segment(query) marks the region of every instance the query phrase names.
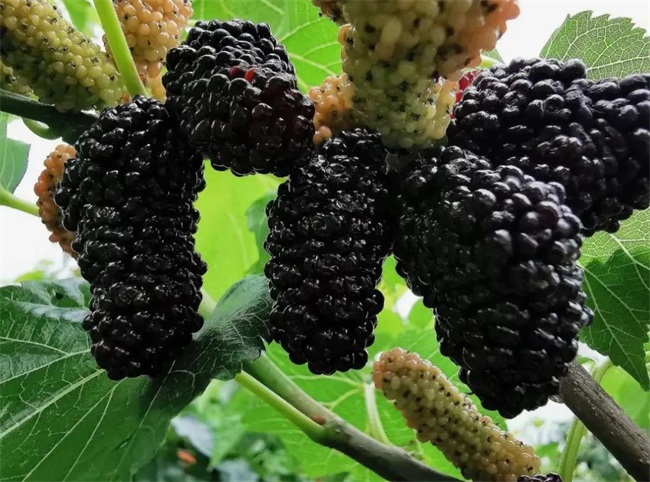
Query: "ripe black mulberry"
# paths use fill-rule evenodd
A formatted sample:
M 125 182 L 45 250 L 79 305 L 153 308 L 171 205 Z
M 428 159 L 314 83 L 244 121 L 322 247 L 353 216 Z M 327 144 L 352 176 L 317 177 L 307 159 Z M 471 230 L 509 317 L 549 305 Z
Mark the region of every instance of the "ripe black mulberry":
M 602 230 L 615 233 L 621 221 L 630 217 L 635 209 L 646 209 L 650 204 L 650 75 L 632 75 L 622 79 L 586 80 L 586 65 L 576 59 L 565 62 L 548 59 L 516 59 L 508 65 L 498 65 L 481 73 L 467 89 L 454 111 L 456 123 L 449 131 L 450 142 L 489 158 L 497 165 L 515 165 L 538 180 L 560 182 L 566 189 L 567 203 L 584 224 L 584 234 L 589 235 Z
M 231 169 L 236 176 L 256 173 L 270 173 L 286 177 L 294 166 L 306 163 L 313 148 L 313 125 L 314 107 L 311 101 L 297 90 L 297 79 L 286 51 L 272 35 L 267 25 L 240 21 L 214 21 L 197 23 L 181 46 L 170 51 L 167 58 L 168 73 L 162 78 L 167 92 L 167 105 L 179 116 L 181 129 L 192 145 L 210 158 L 212 166 L 218 170 Z
M 584 273 L 576 264 L 582 243 L 580 221 L 564 203 L 565 195 L 561 184 L 538 182 L 513 165 L 493 169 L 490 162 L 458 147 L 441 148 L 425 162 L 424 156 L 405 175 L 398 204 L 402 210 L 394 248 L 399 270 L 415 293 L 423 296 L 424 305 L 435 309 L 437 334 L 442 352 L 461 367 L 460 376 L 480 398 L 485 408 L 498 411 L 505 417 L 514 417 L 524 409 L 532 410 L 545 404 L 550 396 L 559 392 L 559 381 L 576 355 L 578 330 L 591 321 L 592 313 L 584 304 L 586 297 L 581 286 Z
M 376 289 L 381 275 L 383 261 L 389 253 L 392 242 L 390 195 L 385 163 L 386 154 L 379 136 L 357 128 L 324 142 L 307 165 L 296 170 L 278 190 L 278 197 L 267 206 L 269 232 L 265 247 L 271 257 L 265 268 L 274 302 L 270 319 L 273 337 L 289 354 L 295 364 L 306 364 L 313 373 L 326 374 L 364 367 L 368 359 L 366 348 L 373 343 L 377 316 L 383 306 L 383 295 Z
M 562 482 L 561 478 L 558 474 L 550 473 L 545 475 L 541 474 L 532 476 L 520 476 L 516 482 Z
M 91 283 L 91 312 L 82 323 L 92 341 L 91 353 L 111 379 L 160 374 L 201 327 L 202 320 L 197 311 L 201 298 L 200 289 L 206 266 L 196 252 L 193 238 L 199 213 L 191 205 L 204 185 L 201 156 L 189 147 L 177 132 L 175 121 L 161 104 L 154 100 L 136 96 L 132 102 L 102 112 L 98 121 L 77 142 L 78 157 L 68 161 L 55 200 L 67 215 L 64 221 L 69 229 L 78 231 L 72 247 L 78 254 L 78 262 L 82 275 Z

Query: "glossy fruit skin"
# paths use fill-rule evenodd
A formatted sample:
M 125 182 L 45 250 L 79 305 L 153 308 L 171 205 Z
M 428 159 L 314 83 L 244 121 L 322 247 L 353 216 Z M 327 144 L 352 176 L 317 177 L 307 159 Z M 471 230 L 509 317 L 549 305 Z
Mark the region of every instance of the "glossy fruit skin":
M 580 221 L 565 204 L 564 190 L 560 184 L 538 182 L 514 166 L 493 167 L 489 161 L 457 147 L 435 149 L 415 160 L 403 180 L 398 204 L 401 214 L 394 248 L 398 270 L 415 294 L 422 296 L 425 306 L 435 309 L 437 334 L 441 352 L 461 367 L 460 376 L 480 399 L 485 408 L 498 411 L 507 418 L 543 405 L 559 390 L 559 381 L 576 355 L 578 330 L 591 321 L 593 314 L 584 304 L 586 296 L 581 287 L 583 274 L 577 263 L 582 242 Z
M 616 232 L 622 221 L 628 218 L 638 209 L 646 209 L 650 204 L 650 75 L 631 75 L 622 79 L 605 79 L 594 81 L 586 79 L 586 66 L 579 60 L 560 61 L 549 59 L 516 59 L 507 65 L 497 65 L 481 73 L 466 90 L 454 110 L 455 122 L 448 131 L 450 143 L 469 149 L 487 157 L 497 165 L 514 165 L 541 181 L 558 182 L 564 186 L 567 194 L 567 203 L 582 221 L 584 235 L 591 235 L 599 231 Z
M 66 162 L 64 175 L 55 195 L 55 200 L 65 213 L 64 225 L 78 234 L 71 247 L 78 253 L 78 263 L 83 277 L 90 282 L 92 295 L 89 313 L 82 323 L 92 342 L 91 351 L 100 367 L 114 380 L 142 375 L 156 376 L 164 372 L 203 324 L 197 310 L 201 299 L 202 276 L 207 268 L 196 251 L 193 237 L 199 216 L 192 204 L 204 186 L 202 157 L 178 135 L 175 121 L 161 103 L 137 95 L 133 101 L 113 109 L 104 110 L 95 124 L 81 136 L 76 146 L 79 156 Z
M 167 105 L 179 119 L 181 132 L 188 137 L 190 144 L 210 159 L 212 166 L 218 170 L 230 170 L 238 176 L 256 173 L 271 173 L 282 177 L 287 176 L 293 167 L 306 163 L 313 149 L 313 125 L 314 107 L 310 99 L 299 92 L 295 72 L 285 49 L 272 35 L 267 25 L 236 20 L 225 22 L 214 20 L 208 22 L 198 22 L 181 46 L 171 50 L 167 58 L 168 71 L 162 79 L 167 92 Z
M 558 474 L 550 473 L 545 475 L 541 474 L 532 476 L 520 476 L 517 480 L 517 482 L 562 482 L 562 480 Z
M 386 152 L 378 135 L 357 129 L 341 133 L 340 137 L 323 142 L 308 164 L 292 173 L 288 181 L 279 187 L 277 199 L 269 203 L 267 210 L 270 231 L 265 246 L 271 257 L 265 268 L 274 302 L 270 318 L 273 339 L 285 349 L 294 363 L 305 364 L 316 374 L 329 374 L 363 367 L 369 358 L 365 349 L 373 343 L 377 316 L 383 306 L 383 297 L 377 287 L 381 274 L 383 262 L 388 255 L 392 244 L 391 207 L 388 178 L 385 172 Z

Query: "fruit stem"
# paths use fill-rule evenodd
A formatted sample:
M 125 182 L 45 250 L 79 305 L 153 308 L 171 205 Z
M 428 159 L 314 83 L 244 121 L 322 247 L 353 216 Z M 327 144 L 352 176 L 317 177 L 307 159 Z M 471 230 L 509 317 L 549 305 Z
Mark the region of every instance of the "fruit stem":
M 235 381 L 275 409 L 293 423 L 311 439 L 319 444 L 324 432 L 324 428 L 306 416 L 290 404 L 252 376 L 245 372 L 241 372 L 235 376 Z
M 558 472 L 563 482 L 572 482 L 573 476 L 582 438 L 587 433 L 587 429 L 577 416 L 573 421 L 567 436 L 566 444 L 561 456 Z M 594 380 L 597 384 L 600 384 L 605 374 L 613 365 L 610 359 L 608 358 L 600 364 L 595 365 L 591 373 Z
M 391 444 L 384 430 L 380 415 L 377 408 L 376 399 L 376 394 L 374 384 L 370 383 L 364 383 L 364 396 L 366 408 L 368 424 L 369 426 L 368 433 L 378 441 L 384 444 Z
M 141 80 L 131 54 L 129 47 L 113 4 L 112 0 L 94 0 L 94 4 L 109 44 L 112 56 L 119 71 L 122 76 L 127 89 L 131 96 L 140 95 L 146 96 L 146 90 Z
M 95 122 L 97 118 L 91 114 L 85 113 L 62 113 L 52 106 L 40 103 L 25 96 L 16 94 L 0 89 L 0 110 L 20 117 L 37 121 L 48 125 L 51 130 L 58 133 L 63 140 L 69 143 L 74 143 L 77 137 Z
M 36 205 L 19 198 L 12 193 L 5 189 L 4 187 L 0 186 L 0 204 L 32 215 L 39 216 L 38 208 Z
M 26 118 L 23 118 L 22 120 L 24 124 L 31 132 L 40 137 L 45 139 L 52 140 L 58 139 L 60 137 L 60 133 L 41 122 Z
M 392 481 L 432 481 L 459 482 L 458 480 L 441 473 L 416 460 L 401 448 L 380 442 L 357 429 L 313 399 L 288 377 L 267 355 L 263 354 L 258 360 L 244 364 L 244 371 L 253 377 L 309 419 L 322 426 L 322 432 L 306 432 L 314 441 L 324 446 L 335 449 L 355 460 L 382 477 Z M 311 436 L 316 434 L 317 438 Z
M 215 309 L 217 305 L 216 301 L 209 295 L 205 289 L 201 289 L 202 299 L 201 303 L 198 309 L 199 314 L 206 320 L 211 316 Z

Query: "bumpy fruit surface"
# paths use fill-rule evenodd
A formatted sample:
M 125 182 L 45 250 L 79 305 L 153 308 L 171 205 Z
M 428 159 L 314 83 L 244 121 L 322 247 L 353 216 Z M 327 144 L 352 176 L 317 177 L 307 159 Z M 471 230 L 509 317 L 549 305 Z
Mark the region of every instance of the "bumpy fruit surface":
M 349 24 L 340 28 L 339 41 L 344 46 L 343 59 L 343 69 L 354 86 L 354 111 L 359 123 L 370 127 L 380 132 L 386 145 L 401 148 L 424 148 L 443 138 L 451 119 L 450 115 L 455 98 L 456 82 L 450 81 L 422 73 L 415 62 L 398 58 L 384 58 L 362 41 L 358 31 Z M 374 2 L 358 2 L 365 4 Z
M 343 0 L 312 0 L 313 5 L 320 9 L 321 15 L 325 16 L 329 18 L 337 24 L 341 24 L 345 22 L 343 14 L 343 5 L 342 7 Z
M 0 61 L 0 88 L 17 94 L 26 95 L 31 94 L 31 89 L 25 80 L 17 76 L 12 69 Z
M 72 146 L 65 144 L 61 144 L 52 152 L 44 162 L 45 168 L 40 175 L 34 187 L 34 191 L 38 198 L 36 203 L 39 209 L 39 215 L 46 227 L 51 233 L 49 240 L 53 243 L 59 243 L 63 251 L 68 253 L 76 258 L 77 254 L 72 249 L 70 245 L 72 241 L 75 237 L 75 233 L 65 229 L 62 224 L 62 215 L 60 210 L 54 201 L 53 197 L 57 186 L 63 177 L 64 165 L 69 159 L 76 157 L 76 151 Z
M 390 250 L 392 239 L 389 192 L 385 172 L 385 152 L 378 135 L 356 129 L 324 142 L 306 165 L 293 172 L 288 181 L 279 187 L 277 199 L 268 204 L 267 211 L 270 231 L 265 246 L 271 257 L 265 268 L 274 302 L 270 318 L 273 337 L 288 353 L 295 364 L 307 364 L 312 373 L 323 374 L 362 368 L 369 359 L 365 348 L 373 343 L 377 316 L 383 306 L 383 296 L 376 288 L 380 278 L 383 262 Z
M 293 67 L 284 48 L 275 40 L 266 24 L 255 24 L 238 20 L 226 22 L 214 20 L 208 23 L 198 22 L 180 47 L 171 50 L 167 58 L 168 71 L 162 79 L 167 91 L 167 105 L 179 116 L 181 129 L 190 138 L 190 144 L 210 158 L 213 167 L 218 170 L 231 169 L 234 174 L 270 173 L 285 177 L 294 166 L 306 163 L 313 148 L 313 125 L 314 107 L 310 100 L 299 92 Z
M 139 72 L 149 78 L 154 78 L 158 76 L 168 51 L 181 43 L 182 32 L 193 12 L 191 0 L 113 0 L 114 5 L 129 47 Z
M 450 142 L 486 156 L 498 165 L 515 165 L 538 180 L 560 182 L 567 191 L 567 203 L 581 219 L 586 235 L 602 230 L 615 233 L 621 221 L 630 217 L 635 209 L 646 209 L 650 204 L 650 75 L 632 75 L 622 79 L 586 80 L 586 65 L 576 59 L 565 62 L 548 59 L 516 59 L 508 65 L 498 65 L 481 73 L 467 89 L 454 111 L 456 122 L 450 130 Z
M 535 454 L 533 448 L 515 439 L 510 433 L 503 431 L 487 416 L 483 416 L 469 398 L 458 390 L 437 367 L 422 359 L 415 353 L 409 353 L 399 347 L 384 353 L 374 365 L 373 378 L 376 388 L 401 411 L 409 427 L 416 430 L 418 439 L 422 442 L 430 442 L 441 450 L 450 461 L 461 470 L 464 477 L 474 480 L 502 482 L 515 482 L 518 476 L 532 475 L 540 469 L 540 460 Z
M 81 275 L 91 283 L 91 311 L 82 322 L 92 341 L 91 351 L 100 367 L 105 368 L 110 379 L 160 374 L 201 327 L 202 320 L 197 311 L 201 298 L 200 289 L 206 266 L 195 250 L 193 237 L 199 213 L 191 207 L 199 190 L 203 188 L 202 159 L 178 134 L 175 121 L 160 103 L 137 95 L 132 102 L 102 112 L 98 121 L 77 142 L 78 157 L 67 162 L 64 176 L 55 196 L 56 201 L 66 214 L 64 224 L 69 229 L 78 231 L 72 247 L 77 253 Z
M 550 473 L 545 475 L 539 474 L 541 475 L 527 476 L 520 476 L 517 480 L 517 482 L 563 482 L 560 476 L 554 473 Z
M 117 104 L 122 95 L 123 85 L 116 69 L 105 54 L 93 41 L 77 30 L 62 16 L 58 8 L 46 0 L 0 0 L 0 57 L 5 65 L 12 68 L 16 76 L 29 85 L 42 102 L 53 104 L 61 111 L 80 110 Z
M 345 74 L 327 77 L 319 87 L 313 87 L 309 92 L 309 96 L 315 107 L 314 124 L 315 130 L 314 143 L 319 144 L 325 140 L 337 135 L 342 131 L 354 128 L 356 123 L 353 114 L 353 102 L 354 88 Z
M 584 304 L 586 296 L 581 287 L 583 272 L 576 264 L 582 243 L 580 221 L 565 204 L 564 190 L 560 184 L 539 182 L 512 165 L 493 168 L 488 161 L 458 147 L 440 148 L 415 161 L 405 176 L 399 201 L 402 211 L 395 246 L 397 269 L 415 293 L 423 296 L 424 305 L 435 309 L 437 334 L 441 352 L 461 367 L 460 376 L 478 396 L 485 408 L 498 411 L 505 417 L 514 417 L 524 409 L 532 410 L 545 404 L 550 396 L 558 392 L 560 379 L 577 353 L 577 335 L 581 327 L 591 322 L 592 313 Z

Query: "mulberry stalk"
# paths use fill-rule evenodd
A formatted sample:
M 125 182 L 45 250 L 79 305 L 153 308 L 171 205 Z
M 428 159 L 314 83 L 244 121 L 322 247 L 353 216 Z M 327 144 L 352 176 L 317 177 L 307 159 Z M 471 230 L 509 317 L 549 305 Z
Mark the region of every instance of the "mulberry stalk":
M 520 480 L 517 476 L 529 476 L 539 471 L 540 461 L 531 447 L 515 439 L 510 433 L 503 431 L 487 416 L 483 416 L 467 396 L 460 393 L 439 369 L 417 355 L 397 347 L 384 353 L 374 365 L 373 378 L 376 388 L 401 411 L 409 426 L 416 431 L 419 442 L 430 442 L 441 450 L 446 457 L 459 469 L 466 478 L 483 481 L 514 482 Z
M 565 204 L 564 190 L 560 184 L 538 182 L 514 166 L 492 167 L 489 161 L 455 147 L 440 149 L 414 163 L 405 177 L 398 203 L 402 210 L 395 247 L 398 269 L 415 293 L 423 296 L 424 305 L 435 309 L 437 334 L 441 352 L 461 367 L 460 376 L 478 396 L 485 408 L 498 411 L 505 417 L 514 417 L 524 409 L 532 410 L 545 404 L 550 396 L 558 393 L 560 380 L 577 353 L 577 335 L 581 327 L 591 322 L 592 313 L 584 304 L 586 296 L 581 287 L 583 273 L 576 263 L 582 242 L 580 221 Z
M 162 78 L 168 95 L 167 105 L 178 115 L 182 132 L 188 136 L 191 145 L 210 158 L 212 166 L 218 170 L 231 169 L 234 174 L 270 173 L 285 177 L 294 166 L 306 163 L 313 148 L 313 125 L 314 107 L 310 100 L 298 91 L 294 69 L 285 50 L 272 35 L 267 25 L 236 20 L 227 22 L 214 20 L 209 22 L 198 22 L 180 47 L 170 51 L 167 60 L 168 73 Z
M 67 162 L 64 175 L 54 199 L 66 213 L 65 227 L 78 233 L 71 247 L 78 253 L 78 263 L 83 277 L 90 282 L 92 295 L 89 314 L 82 323 L 92 341 L 91 351 L 100 367 L 105 368 L 110 379 L 161 374 L 203 324 L 197 311 L 201 298 L 200 289 L 206 266 L 196 252 L 192 235 L 196 230 L 198 213 L 191 205 L 203 187 L 202 158 L 177 134 L 175 121 L 160 103 L 137 95 L 132 102 L 102 112 L 97 122 L 77 142 L 78 157 Z
M 650 75 L 632 75 L 622 79 L 586 80 L 586 67 L 581 61 L 571 60 L 566 62 L 549 59 L 516 59 L 507 65 L 497 65 L 479 75 L 467 89 L 455 109 L 456 124 L 450 131 L 450 142 L 486 156 L 498 165 L 515 165 L 539 180 L 560 182 L 566 189 L 567 203 L 582 220 L 585 234 L 590 235 L 601 230 L 616 232 L 621 221 L 630 217 L 635 209 L 646 209 L 650 204 Z
M 39 209 L 39 215 L 46 227 L 51 233 L 49 240 L 53 243 L 59 243 L 63 251 L 76 258 L 77 255 L 70 246 L 75 237 L 75 233 L 69 231 L 63 227 L 61 211 L 54 201 L 53 197 L 57 186 L 62 180 L 65 163 L 70 159 L 76 157 L 76 151 L 72 146 L 65 144 L 61 144 L 52 152 L 44 162 L 45 168 L 40 175 L 34 187 L 34 192 L 38 196 L 37 205 Z
M 112 106 L 119 102 L 124 89 L 118 72 L 98 46 L 71 25 L 61 14 L 58 7 L 45 0 L 0 0 L 0 57 L 4 65 L 13 69 L 14 75 L 29 86 L 42 102 L 52 104 L 60 111 L 80 110 L 96 107 Z
M 365 349 L 373 343 L 377 316 L 383 306 L 383 296 L 377 289 L 383 262 L 391 248 L 392 238 L 389 191 L 385 171 L 385 152 L 378 135 L 357 129 L 324 142 L 306 166 L 298 168 L 278 190 L 278 197 L 267 206 L 269 233 L 265 246 L 271 257 L 265 268 L 274 302 L 270 318 L 273 339 L 282 345 L 295 364 L 307 364 L 312 373 L 325 374 L 362 368 L 369 358 Z

